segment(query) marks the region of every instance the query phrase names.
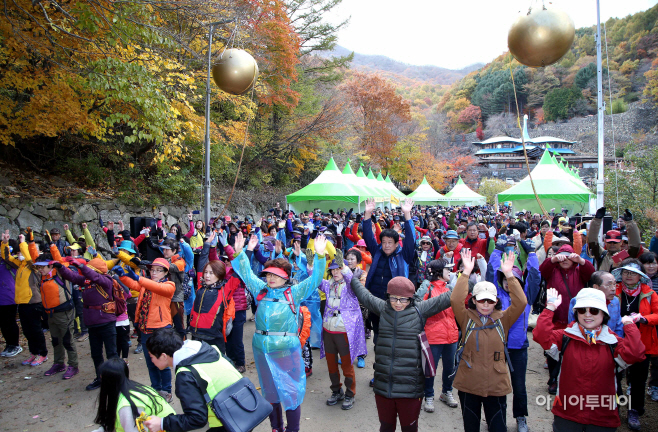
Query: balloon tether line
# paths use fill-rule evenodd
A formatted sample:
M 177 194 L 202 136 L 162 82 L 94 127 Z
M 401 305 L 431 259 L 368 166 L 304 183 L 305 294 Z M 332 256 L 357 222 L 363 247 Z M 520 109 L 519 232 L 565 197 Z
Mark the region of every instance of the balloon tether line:
M 547 219 L 551 219 L 538 196 L 531 173 L 527 153 L 524 134 L 521 126 L 519 108 L 518 101 L 513 72 L 512 65 L 513 58 L 511 58 L 509 64 L 511 77 L 513 88 L 517 117 L 517 125 L 521 133 L 521 137 L 523 149 L 524 156 L 529 179 L 536 199 L 544 215 Z M 545 151 L 549 151 L 546 148 Z

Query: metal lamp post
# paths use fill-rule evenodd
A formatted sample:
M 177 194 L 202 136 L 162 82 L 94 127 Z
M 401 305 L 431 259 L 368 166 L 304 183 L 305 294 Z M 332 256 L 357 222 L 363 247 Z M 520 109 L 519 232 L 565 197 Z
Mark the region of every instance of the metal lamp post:
M 205 151 L 204 158 L 204 183 L 203 187 L 204 193 L 204 219 L 205 223 L 208 223 L 210 219 L 210 198 L 211 190 L 210 167 L 210 129 L 209 125 L 210 121 L 210 102 L 211 90 L 210 86 L 212 62 L 212 44 L 214 28 L 219 25 L 229 23 L 234 21 L 234 19 L 229 19 L 210 23 L 209 24 L 208 64 L 207 71 L 206 96 L 205 103 L 205 140 L 204 147 Z

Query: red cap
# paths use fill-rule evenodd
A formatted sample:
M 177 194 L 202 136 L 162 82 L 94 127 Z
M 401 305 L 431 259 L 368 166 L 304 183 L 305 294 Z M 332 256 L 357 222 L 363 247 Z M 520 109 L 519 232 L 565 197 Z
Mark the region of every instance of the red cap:
M 260 276 L 264 276 L 264 273 L 271 273 L 285 279 L 289 279 L 289 276 L 286 271 L 280 268 L 276 267 L 268 267 L 261 271 Z
M 163 267 L 168 270 L 170 269 L 170 265 L 168 261 L 163 258 L 157 258 L 149 265 L 152 266 L 158 266 Z
M 616 230 L 610 230 L 606 232 L 605 237 L 605 242 L 613 242 L 618 243 L 622 241 L 622 236 L 620 231 Z

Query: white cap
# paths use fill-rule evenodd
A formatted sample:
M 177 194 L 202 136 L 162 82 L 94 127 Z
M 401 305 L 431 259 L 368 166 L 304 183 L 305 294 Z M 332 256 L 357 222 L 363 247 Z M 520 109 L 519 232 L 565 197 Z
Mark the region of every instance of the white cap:
M 474 285 L 472 294 L 476 301 L 487 299 L 497 301 L 497 290 L 494 284 L 486 281 L 481 281 Z
M 601 291 L 597 289 L 591 288 L 582 288 L 579 292 L 575 298 L 576 300 L 573 310 L 584 307 L 589 307 L 598 309 L 604 312 L 609 316 L 609 314 L 606 303 L 606 299 L 605 294 Z

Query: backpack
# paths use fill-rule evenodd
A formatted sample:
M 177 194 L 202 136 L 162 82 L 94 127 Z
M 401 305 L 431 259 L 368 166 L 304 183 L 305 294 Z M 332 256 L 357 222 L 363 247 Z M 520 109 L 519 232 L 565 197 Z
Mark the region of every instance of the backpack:
M 194 269 L 192 269 L 188 272 L 184 272 L 183 281 L 183 291 L 184 301 L 188 300 L 191 294 L 193 287 L 193 282 L 195 275 Z
M 556 366 L 550 376 L 551 382 L 557 382 L 557 379 L 560 373 L 563 358 L 565 350 L 569 343 L 571 338 L 564 334 L 563 335 L 562 346 L 559 354 L 559 358 Z M 615 373 L 621 372 L 622 368 L 618 366 L 614 358 L 614 352 L 617 346 L 617 343 L 613 344 L 607 344 L 610 349 L 613 360 L 615 364 Z
M 495 320 L 494 324 L 491 324 L 479 327 L 475 327 L 476 324 L 473 320 L 469 319 L 467 323 L 466 330 L 463 335 L 463 336 L 458 345 L 454 360 L 454 367 L 453 372 L 450 378 L 452 378 L 456 375 L 460 362 L 461 362 L 466 342 L 473 331 L 479 332 L 481 330 L 490 329 L 495 328 L 500 336 L 504 346 L 504 355 L 511 372 L 515 371 L 514 370 L 511 364 L 505 334 L 502 323 L 500 319 Z M 470 368 L 472 366 L 465 361 L 466 365 Z
M 176 289 L 176 294 L 182 291 L 185 292 L 185 286 L 186 286 L 185 282 L 186 272 L 180 271 L 174 263 L 170 263 L 169 280 L 174 282 Z M 189 295 L 189 287 L 188 285 L 188 297 Z

